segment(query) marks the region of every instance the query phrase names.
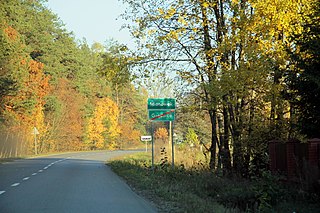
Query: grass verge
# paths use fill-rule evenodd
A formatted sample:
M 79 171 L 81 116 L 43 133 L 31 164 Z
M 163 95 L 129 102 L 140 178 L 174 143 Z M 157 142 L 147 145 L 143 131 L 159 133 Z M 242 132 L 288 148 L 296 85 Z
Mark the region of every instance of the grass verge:
M 280 212 L 287 213 L 298 212 L 307 213 L 320 212 L 320 205 L 316 197 L 313 198 L 304 194 L 299 194 L 299 190 L 295 189 L 292 185 L 287 186 L 279 184 L 275 178 L 268 173 L 263 177 L 256 180 L 232 179 L 219 177 L 205 169 L 198 168 L 188 169 L 181 167 L 173 169 L 168 164 L 160 165 L 156 165 L 154 170 L 150 170 L 150 154 L 144 153 L 139 153 L 133 155 L 122 157 L 109 162 L 108 165 L 120 176 L 124 178 L 133 189 L 143 196 L 152 201 L 158 206 L 160 212 L 186 212 L 199 213 L 206 212 L 222 213 L 245 212 Z
M 202 193 L 204 185 L 202 183 L 205 176 L 194 173 L 187 173 L 183 168 L 171 169 L 169 166 L 160 168 L 160 166 L 156 166 L 154 172 L 150 168 L 150 155 L 145 153 L 139 153 L 134 155 L 126 156 L 121 159 L 116 159 L 107 163 L 115 172 L 126 180 L 131 187 L 140 194 L 156 204 L 160 212 L 220 212 L 232 212 L 216 202 L 213 198 Z

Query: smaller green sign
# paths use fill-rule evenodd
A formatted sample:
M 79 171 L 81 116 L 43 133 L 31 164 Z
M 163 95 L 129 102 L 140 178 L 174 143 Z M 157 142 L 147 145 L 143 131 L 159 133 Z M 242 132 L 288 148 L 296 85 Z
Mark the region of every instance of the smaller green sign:
M 149 98 L 148 101 L 148 110 L 153 110 L 158 109 L 156 110 L 171 109 L 175 109 L 176 107 L 176 100 L 173 98 Z
M 148 116 L 151 121 L 174 121 L 175 119 L 175 111 L 173 110 L 149 110 L 148 112 Z

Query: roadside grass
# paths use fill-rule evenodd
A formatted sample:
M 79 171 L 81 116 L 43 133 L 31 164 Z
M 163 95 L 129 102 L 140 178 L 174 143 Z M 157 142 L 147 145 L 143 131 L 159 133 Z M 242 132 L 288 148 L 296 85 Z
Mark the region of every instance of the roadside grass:
M 27 159 L 41 158 L 44 157 L 56 155 L 66 154 L 73 153 L 86 153 L 91 151 L 66 151 L 64 152 L 52 152 L 37 154 L 38 155 L 32 154 L 28 155 L 24 155 L 13 157 L 6 157 L 0 158 L 0 164 L 3 163 L 12 162 L 16 160 Z
M 21 159 L 24 159 L 26 157 L 13 157 L 9 158 L 0 158 L 0 164 L 3 163 L 10 162 Z
M 207 187 L 201 183 L 203 183 L 207 177 L 199 174 L 201 173 L 188 172 L 182 168 L 173 169 L 168 165 L 161 167 L 157 165 L 154 170 L 151 170 L 150 154 L 144 153 L 139 153 L 134 155 L 128 156 L 108 162 L 108 165 L 119 175 L 124 178 L 133 189 L 143 196 L 154 202 L 158 207 L 161 212 L 210 212 L 222 212 L 226 213 L 237 212 L 231 209 L 228 209 L 219 204 L 213 199 L 205 193 L 204 187 Z
M 12 157 L 0 158 L 0 164 L 3 163 L 11 162 L 16 160 L 27 159 L 39 158 L 49 156 L 61 154 L 66 154 L 71 153 L 73 152 L 51 152 L 47 153 L 43 153 L 35 155 L 34 154 L 28 155 L 23 155 L 15 157 Z M 82 151 L 85 152 L 87 151 Z
M 314 197 L 301 193 L 298 188 L 287 185 L 280 185 L 276 178 L 267 173 L 260 179 L 250 181 L 238 178 L 226 178 L 220 177 L 210 172 L 200 164 L 198 167 L 194 167 L 186 168 L 182 166 L 177 166 L 173 170 L 169 164 L 161 162 L 155 166 L 154 170 L 151 169 L 151 157 L 149 153 L 137 153 L 137 154 L 125 156 L 113 160 L 107 163 L 118 175 L 124 178 L 133 189 L 143 196 L 155 203 L 158 207 L 160 212 L 189 212 L 196 213 L 209 212 L 220 213 L 261 212 L 306 213 L 311 213 L 320 212 L 320 206 L 318 197 Z

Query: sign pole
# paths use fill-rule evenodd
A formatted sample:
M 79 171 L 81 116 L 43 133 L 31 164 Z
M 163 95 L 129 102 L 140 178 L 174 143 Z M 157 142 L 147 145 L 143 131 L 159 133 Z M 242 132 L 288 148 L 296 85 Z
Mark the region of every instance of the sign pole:
M 169 141 L 171 140 L 172 148 L 172 167 L 174 167 L 174 151 L 173 132 L 172 121 L 176 120 L 175 119 L 176 100 L 173 98 L 148 98 L 148 102 L 147 106 L 148 112 L 148 117 L 151 123 L 152 133 L 151 132 L 152 138 L 152 169 L 154 169 L 154 154 L 155 144 L 154 137 L 153 122 L 163 122 L 170 121 L 170 133 L 171 135 Z
M 152 141 L 151 139 L 152 145 L 152 170 L 154 170 L 154 133 L 153 126 L 153 122 L 151 122 L 151 131 Z
M 37 155 L 37 134 L 34 134 L 34 141 L 35 151 L 35 155 Z
M 35 154 L 36 156 L 37 154 L 37 134 L 39 134 L 39 132 L 36 127 L 34 127 L 32 133 L 33 135 L 34 133 L 34 142 L 35 150 L 34 148 Z
M 174 148 L 173 133 L 173 123 L 174 122 L 170 121 L 170 135 L 171 139 L 170 137 L 171 142 L 171 146 L 172 156 L 172 168 L 174 168 Z

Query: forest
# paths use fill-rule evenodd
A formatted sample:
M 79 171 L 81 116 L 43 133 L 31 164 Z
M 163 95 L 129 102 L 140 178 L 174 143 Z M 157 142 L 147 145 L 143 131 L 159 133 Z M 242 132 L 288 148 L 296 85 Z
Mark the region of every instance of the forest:
M 59 17 L 44 6 L 45 0 L 2 0 L 0 4 L 0 126 L 1 132 L 0 157 L 22 156 L 34 153 L 34 126 L 39 131 L 37 149 L 39 153 L 108 149 L 118 149 L 141 146 L 140 137 L 150 131 L 146 106 L 148 97 L 172 97 L 177 99 L 177 109 L 174 138 L 177 144 L 186 147 L 200 147 L 211 170 L 222 169 L 248 176 L 258 168 L 266 168 L 268 163 L 268 142 L 274 139 L 285 141 L 292 139 L 305 140 L 320 137 L 320 34 L 320 6 L 317 0 L 145 0 L 138 1 L 123 0 L 128 6 L 123 18 L 133 23 L 127 25 L 137 46 L 134 51 L 115 41 L 89 46 L 85 40 L 76 40 L 73 34 L 67 31 Z M 166 137 L 165 125 L 158 124 L 160 128 L 157 133 Z
M 34 154 L 35 148 L 33 131 L 35 126 L 39 133 L 36 137 L 37 143 L 37 154 L 53 152 L 108 149 L 116 149 L 140 145 L 140 135 L 145 132 L 144 123 L 146 119 L 146 108 L 147 92 L 141 87 L 135 86 L 132 82 L 133 77 L 129 70 L 127 48 L 115 41 L 109 41 L 104 45 L 96 43 L 90 47 L 85 40 L 77 41 L 73 34 L 67 31 L 59 17 L 45 7 L 45 0 L 2 0 L 0 4 L 0 133 L 0 158 L 16 157 Z

